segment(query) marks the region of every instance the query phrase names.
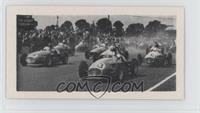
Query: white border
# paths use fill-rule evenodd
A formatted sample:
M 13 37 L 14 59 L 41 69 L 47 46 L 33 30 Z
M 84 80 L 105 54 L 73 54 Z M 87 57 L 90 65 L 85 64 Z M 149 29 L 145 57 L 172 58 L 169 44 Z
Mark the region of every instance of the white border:
M 161 99 L 165 100 L 170 99 L 184 99 L 184 8 L 182 7 L 149 7 L 139 6 L 137 7 L 125 6 L 71 6 L 15 6 L 8 6 L 6 9 L 7 22 L 6 23 L 6 69 L 6 87 L 7 95 L 6 93 L 7 98 L 57 98 L 80 99 L 93 99 L 89 92 L 73 92 L 69 93 L 65 92 L 59 93 L 55 91 L 16 91 L 16 83 L 17 79 L 16 74 L 16 37 L 16 14 L 27 15 L 84 15 L 109 15 L 107 14 L 114 15 L 129 15 L 152 16 L 176 16 L 176 27 L 177 31 L 176 35 L 176 50 L 177 48 L 176 55 L 176 91 L 166 91 L 162 92 L 158 91 L 131 92 L 111 92 L 107 93 L 100 99 Z
M 3 62 L 2 64 L 0 63 L 1 69 L 0 74 L 1 74 L 0 78 L 1 88 L 0 93 L 1 99 L 0 97 L 1 104 L 0 108 L 6 113 L 14 112 L 17 113 L 25 113 L 30 112 L 30 110 L 41 110 L 46 113 L 63 112 L 67 111 L 70 112 L 93 112 L 93 111 L 102 112 L 106 111 L 112 113 L 117 111 L 120 112 L 127 112 L 134 113 L 132 112 L 147 113 L 164 113 L 168 112 L 175 113 L 200 113 L 200 106 L 199 108 L 200 100 L 200 91 L 198 87 L 200 85 L 199 81 L 200 79 L 199 74 L 200 76 L 199 70 L 200 60 L 199 62 L 200 54 L 197 49 L 199 46 L 200 38 L 200 33 L 198 27 L 200 18 L 200 14 L 198 14 L 199 9 L 198 5 L 200 2 L 195 0 L 170 0 L 166 1 L 162 0 L 143 0 L 139 1 L 135 0 L 129 1 L 128 0 L 119 2 L 109 1 L 86 1 L 82 2 L 75 0 L 74 2 L 70 1 L 62 1 L 50 2 L 50 0 L 37 0 L 33 1 L 29 0 L 30 1 L 17 1 L 11 2 L 5 1 L 1 5 L 1 9 L 3 9 L 0 14 L 3 13 L 3 18 L 1 18 L 0 25 L 3 25 L 0 28 L 4 28 L 4 29 L 1 29 L 0 33 L 0 44 L 1 48 L 0 51 L 1 55 L 0 62 Z M 118 5 L 147 5 L 149 6 L 154 5 L 163 6 L 161 5 L 168 6 L 185 6 L 186 16 L 186 69 L 186 80 L 185 78 L 186 84 L 186 97 L 184 101 L 123 101 L 125 100 L 115 101 L 109 100 L 107 101 L 103 100 L 99 101 L 85 100 L 86 101 L 58 100 L 10 100 L 5 98 L 5 71 L 4 73 L 5 65 L 4 63 L 5 57 L 5 24 L 4 24 L 5 20 L 5 5 L 22 4 L 41 4 L 45 5 L 49 4 L 53 5 L 57 4 L 68 5 L 72 4 L 75 5 L 79 4 L 80 5 L 92 5 L 97 4 L 102 5 L 106 4 L 107 5 L 113 5 Z

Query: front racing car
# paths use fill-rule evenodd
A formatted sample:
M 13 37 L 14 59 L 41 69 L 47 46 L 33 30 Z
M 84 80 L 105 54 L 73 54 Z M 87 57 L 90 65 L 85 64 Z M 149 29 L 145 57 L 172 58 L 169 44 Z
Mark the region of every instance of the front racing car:
M 79 76 L 82 78 L 90 76 L 92 77 L 95 76 L 109 76 L 113 79 L 119 80 L 123 80 L 126 75 L 135 75 L 137 71 L 138 67 L 138 65 L 137 60 L 127 61 L 126 60 L 123 56 L 118 54 L 119 55 L 114 56 L 106 57 L 100 59 L 94 62 L 88 67 L 87 63 L 84 61 L 81 62 L 79 66 Z
M 106 50 L 106 46 L 103 44 L 99 45 L 95 45 L 92 50 L 88 51 L 85 52 L 85 58 L 88 59 L 92 58 L 94 62 L 95 61 L 96 61 L 101 53 L 105 51 Z

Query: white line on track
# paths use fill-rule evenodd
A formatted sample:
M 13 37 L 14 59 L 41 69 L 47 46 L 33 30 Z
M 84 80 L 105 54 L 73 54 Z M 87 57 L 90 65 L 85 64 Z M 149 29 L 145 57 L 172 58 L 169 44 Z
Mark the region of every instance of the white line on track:
M 176 73 L 173 73 L 173 74 L 167 77 L 163 80 L 152 87 L 145 91 L 147 92 L 151 91 L 155 89 L 161 85 L 168 80 L 176 75 Z

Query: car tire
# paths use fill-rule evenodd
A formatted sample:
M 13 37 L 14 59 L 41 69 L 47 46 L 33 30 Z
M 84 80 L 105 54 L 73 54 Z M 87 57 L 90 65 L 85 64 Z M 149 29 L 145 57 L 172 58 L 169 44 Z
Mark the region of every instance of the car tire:
M 156 66 L 164 66 L 165 65 L 165 61 L 166 57 L 164 54 L 163 56 L 161 56 L 156 59 Z
M 137 55 L 138 65 L 141 65 L 143 61 L 142 55 L 140 54 Z
M 27 64 L 26 60 L 27 54 L 22 54 L 20 57 L 20 63 L 22 66 L 26 66 Z
M 100 56 L 96 53 L 94 53 L 93 56 L 93 61 L 94 63 L 97 59 L 98 61 L 98 56 Z
M 138 71 L 138 68 L 139 64 L 137 59 L 132 59 L 131 64 L 132 62 L 131 69 L 131 75 L 136 75 Z
M 150 48 L 148 47 L 146 47 L 146 55 L 150 52 Z
M 89 57 L 89 51 L 85 51 L 85 58 L 88 59 L 89 59 L 90 55 Z
M 84 78 L 84 77 L 88 76 L 88 65 L 86 61 L 81 61 L 79 67 L 79 76 L 80 78 Z
M 118 73 L 117 80 L 121 81 L 124 80 L 125 75 L 123 70 L 121 68 Z
M 124 53 L 124 57 L 128 60 L 129 59 L 129 55 L 128 51 L 125 51 Z
M 127 71 L 123 68 L 122 64 L 118 64 L 116 68 L 115 74 L 112 76 L 112 79 L 115 81 L 122 81 L 125 77 L 125 71 Z
M 51 67 L 53 66 L 53 59 L 51 57 L 47 57 L 46 60 L 46 66 Z
M 166 58 L 167 60 L 167 65 L 172 65 L 172 54 L 170 53 L 168 53 Z

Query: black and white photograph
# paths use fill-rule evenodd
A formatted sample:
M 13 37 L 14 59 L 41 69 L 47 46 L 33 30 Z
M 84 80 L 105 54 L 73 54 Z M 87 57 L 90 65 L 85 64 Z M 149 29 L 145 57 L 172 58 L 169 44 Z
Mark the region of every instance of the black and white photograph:
M 137 92 L 141 93 L 150 92 L 177 92 L 177 29 L 177 15 L 148 15 L 126 14 L 91 14 L 72 15 L 68 14 L 62 15 L 53 13 L 55 15 L 29 14 L 15 14 L 16 40 L 16 55 L 15 59 L 16 63 L 16 92 L 46 92 L 63 93 L 86 92 L 93 97 L 98 99 L 110 93 L 129 93 L 129 94 Z

